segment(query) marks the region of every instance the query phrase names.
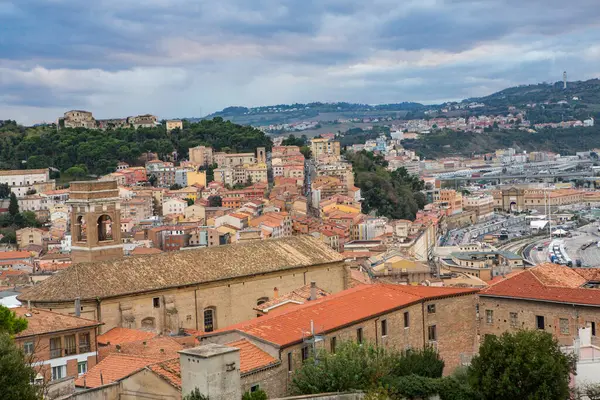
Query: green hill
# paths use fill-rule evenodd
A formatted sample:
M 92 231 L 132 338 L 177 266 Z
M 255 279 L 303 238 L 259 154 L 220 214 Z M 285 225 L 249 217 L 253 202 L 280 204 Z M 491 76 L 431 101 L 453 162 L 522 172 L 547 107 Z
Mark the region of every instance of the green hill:
M 163 125 L 155 128 L 93 130 L 81 128 L 57 130 L 55 125 L 28 127 L 19 126 L 14 121 L 4 122 L 0 129 L 0 169 L 41 168 L 54 167 L 63 172 L 74 166 L 80 166 L 92 174 L 102 174 L 114 171 L 119 161 L 124 161 L 132 165 L 136 165 L 140 156 L 146 152 L 156 152 L 163 160 L 176 151 L 179 159 L 188 158 L 188 148 L 200 145 L 207 145 L 221 151 L 241 152 L 253 151 L 258 147 L 271 148 L 272 142 L 264 133 L 252 127 L 238 125 L 220 118 L 194 123 L 185 122 L 182 130 L 177 129 L 167 133 Z

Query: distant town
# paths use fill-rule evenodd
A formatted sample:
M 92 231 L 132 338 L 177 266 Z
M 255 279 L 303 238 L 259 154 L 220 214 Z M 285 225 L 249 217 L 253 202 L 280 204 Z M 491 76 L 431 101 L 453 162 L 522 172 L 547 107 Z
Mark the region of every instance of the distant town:
M 0 280 L 0 303 L 28 321 L 28 328 L 15 336 L 15 343 L 36 359 L 36 383 L 47 384 L 52 398 L 91 399 L 93 395 L 113 396 L 136 384 L 138 393 L 176 399 L 198 387 L 194 376 L 229 370 L 234 376 L 218 398 L 237 398 L 260 389 L 274 399 L 299 390 L 288 377 L 323 350 L 335 353 L 338 341 L 373 343 L 396 349 L 433 348 L 445 364 L 445 374 L 470 365 L 486 335 L 527 329 L 550 333 L 565 352 L 577 354 L 573 384 L 598 378 L 596 323 L 600 323 L 600 297 L 596 294 L 600 277 L 600 149 L 591 148 L 572 154 L 505 148 L 468 157 L 423 158 L 403 145 L 438 128 L 482 133 L 492 126 L 528 131 L 544 127 L 594 127 L 594 119 L 533 125 L 518 110 L 505 116 L 487 116 L 392 120 L 388 130 L 365 129 L 373 134 L 359 143 L 341 145 L 347 133 L 329 132 L 310 137 L 274 134 L 261 145 L 239 152 L 205 143 L 174 151 L 143 151 L 139 157 L 128 156 L 104 174 L 86 173 L 87 165 L 76 165 L 63 172 L 54 167 L 0 170 L 0 210 L 3 223 Z M 90 111 L 67 111 L 48 132 L 130 135 L 148 133 L 180 144 L 191 122 L 143 115 L 117 119 L 95 119 Z M 262 127 L 262 131 L 302 131 L 302 125 Z

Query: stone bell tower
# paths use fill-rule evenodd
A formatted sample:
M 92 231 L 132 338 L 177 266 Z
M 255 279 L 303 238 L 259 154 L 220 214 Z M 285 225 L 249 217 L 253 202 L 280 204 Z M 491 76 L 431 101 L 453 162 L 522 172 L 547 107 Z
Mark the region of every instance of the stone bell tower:
M 116 181 L 82 181 L 80 182 L 72 182 L 70 186 L 70 194 L 68 202 L 71 214 L 72 256 L 73 263 L 111 260 L 123 257 L 123 247 L 121 239 L 120 210 L 119 192 Z

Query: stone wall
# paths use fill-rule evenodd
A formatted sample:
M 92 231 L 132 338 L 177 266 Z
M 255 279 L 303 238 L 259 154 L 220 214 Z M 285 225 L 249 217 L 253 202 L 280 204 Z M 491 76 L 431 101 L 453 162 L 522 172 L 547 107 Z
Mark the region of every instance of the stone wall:
M 578 328 L 585 327 L 588 322 L 594 322 L 597 330 L 600 323 L 600 307 L 587 307 L 565 304 L 536 301 L 480 296 L 480 329 L 482 337 L 487 334 L 499 335 L 506 331 L 514 332 L 520 329 L 537 329 L 536 316 L 544 316 L 545 331 L 553 334 L 562 345 L 573 345 L 573 339 L 578 335 Z M 568 332 L 564 330 L 561 333 L 560 319 L 567 319 Z M 487 310 L 492 311 L 492 318 L 491 323 L 488 322 Z M 592 336 L 592 344 L 600 344 L 596 336 Z M 517 314 L 511 316 L 511 312 Z
M 182 288 L 172 288 L 102 300 L 99 306 L 93 301 L 82 301 L 82 317 L 99 320 L 105 324 L 99 328 L 102 334 L 114 327 L 124 327 L 136 329 L 146 329 L 158 332 L 175 332 L 183 328 L 203 331 L 204 313 L 205 308 L 215 309 L 215 330 L 256 317 L 255 307 L 258 299 L 265 297 L 272 298 L 276 287 L 281 294 L 290 292 L 314 281 L 318 286 L 331 293 L 337 293 L 349 287 L 349 273 L 343 262 L 324 265 L 299 268 L 242 278 L 233 279 Z M 68 314 L 72 312 L 72 304 L 47 305 L 54 311 Z M 154 298 L 159 298 L 159 307 L 154 308 Z

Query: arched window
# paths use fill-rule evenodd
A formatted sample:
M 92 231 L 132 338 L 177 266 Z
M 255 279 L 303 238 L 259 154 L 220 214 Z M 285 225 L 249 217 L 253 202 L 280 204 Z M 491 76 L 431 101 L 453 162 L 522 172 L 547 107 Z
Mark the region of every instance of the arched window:
M 98 241 L 108 241 L 113 239 L 112 226 L 112 219 L 107 215 L 101 215 L 98 219 Z
M 144 330 L 151 330 L 155 329 L 155 318 L 151 317 L 147 317 L 141 320 L 141 328 Z
M 204 332 L 211 332 L 215 330 L 216 320 L 215 322 L 216 314 L 216 309 L 213 307 L 209 307 L 204 309 L 203 317 L 204 319 Z
M 267 297 L 262 297 L 257 300 L 257 306 L 258 306 L 269 301 L 269 298 Z
M 76 224 L 76 240 L 80 242 L 83 242 L 87 241 L 87 229 L 86 222 L 84 216 L 78 216 Z

